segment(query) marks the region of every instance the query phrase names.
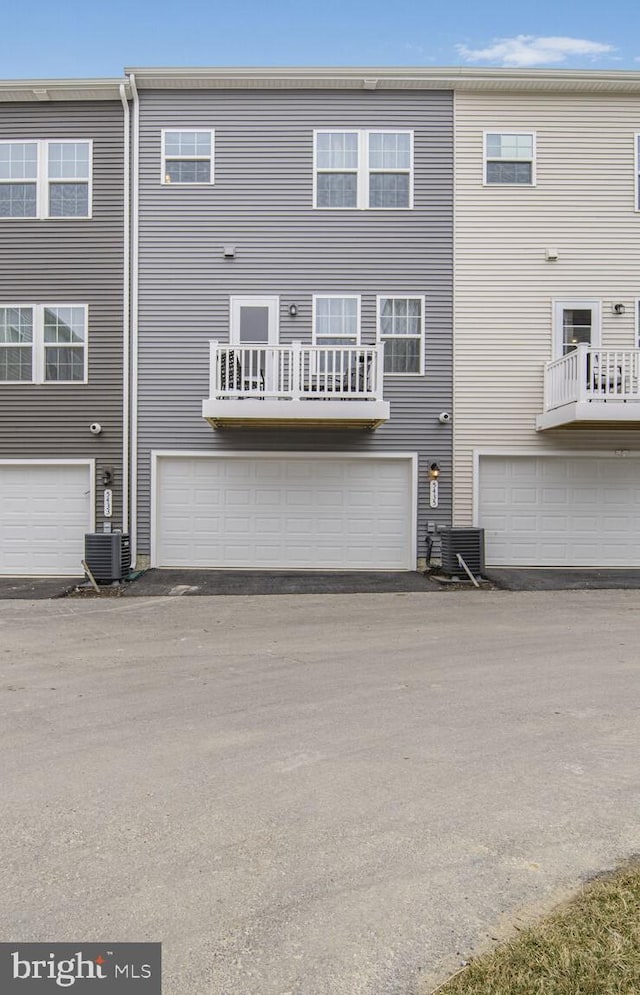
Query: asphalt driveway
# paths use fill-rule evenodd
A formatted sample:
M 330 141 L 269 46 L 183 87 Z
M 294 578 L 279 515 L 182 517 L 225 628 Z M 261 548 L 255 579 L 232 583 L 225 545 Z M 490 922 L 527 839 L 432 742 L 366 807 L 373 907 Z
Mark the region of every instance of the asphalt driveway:
M 403 995 L 424 992 L 524 910 L 545 907 L 568 887 L 640 849 L 638 821 L 639 592 L 524 593 L 462 591 L 441 598 L 423 594 L 22 601 L 0 602 L 1 732 L 3 827 L 0 940 L 162 940 L 166 995 Z

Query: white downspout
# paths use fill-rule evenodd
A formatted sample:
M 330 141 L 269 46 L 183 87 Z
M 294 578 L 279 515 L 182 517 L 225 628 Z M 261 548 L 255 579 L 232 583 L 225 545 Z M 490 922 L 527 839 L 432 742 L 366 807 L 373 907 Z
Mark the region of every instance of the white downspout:
M 130 118 L 129 101 L 125 84 L 120 84 L 119 90 L 123 109 L 124 149 L 123 182 L 123 323 L 123 387 L 122 458 L 122 531 L 127 533 L 129 524 L 129 467 L 130 363 L 130 226 L 131 221 L 130 200 Z
M 128 74 L 133 102 L 133 122 L 131 166 L 132 170 L 131 203 L 131 371 L 130 379 L 131 395 L 131 441 L 130 448 L 131 470 L 130 474 L 131 510 L 130 536 L 131 540 L 132 568 L 136 566 L 137 544 L 137 490 L 138 434 L 138 344 L 139 268 L 139 98 L 133 72 Z

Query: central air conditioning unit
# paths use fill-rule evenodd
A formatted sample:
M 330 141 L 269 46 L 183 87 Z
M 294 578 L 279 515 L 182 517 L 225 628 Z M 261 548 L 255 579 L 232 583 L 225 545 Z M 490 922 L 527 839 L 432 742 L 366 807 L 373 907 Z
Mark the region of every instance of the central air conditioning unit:
M 129 574 L 131 565 L 131 552 L 130 537 L 128 533 L 114 532 L 112 533 L 93 533 L 85 534 L 85 561 L 95 580 L 104 583 L 108 583 L 121 580 Z
M 464 576 L 465 572 L 458 559 L 458 554 L 462 557 L 472 574 L 477 577 L 484 573 L 485 565 L 485 536 L 484 529 L 474 528 L 445 527 L 440 528 L 442 571 L 453 576 Z

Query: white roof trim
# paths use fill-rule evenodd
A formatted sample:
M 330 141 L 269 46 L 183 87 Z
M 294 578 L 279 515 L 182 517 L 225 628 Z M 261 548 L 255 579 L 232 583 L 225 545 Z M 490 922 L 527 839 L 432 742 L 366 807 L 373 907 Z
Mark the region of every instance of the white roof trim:
M 124 84 L 129 96 L 129 79 L 123 78 L 76 79 L 36 79 L 0 80 L 0 102 L 27 102 L 93 100 L 120 100 L 120 86 Z
M 633 71 L 541 69 L 537 70 L 456 67 L 450 68 L 400 67 L 334 67 L 236 68 L 232 67 L 192 68 L 126 68 L 125 73 L 134 73 L 138 89 L 262 88 L 369 88 L 374 80 L 378 89 L 529 90 L 561 91 L 566 90 L 640 92 L 640 72 Z

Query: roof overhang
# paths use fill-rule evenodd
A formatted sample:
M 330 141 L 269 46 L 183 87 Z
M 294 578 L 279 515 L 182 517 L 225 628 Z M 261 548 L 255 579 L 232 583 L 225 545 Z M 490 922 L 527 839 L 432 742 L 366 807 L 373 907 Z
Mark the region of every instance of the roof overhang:
M 126 96 L 130 97 L 130 88 L 128 79 L 124 78 L 80 79 L 38 79 L 6 80 L 0 81 L 0 102 L 27 102 L 120 100 L 120 87 L 124 84 Z
M 152 89 L 279 88 L 383 89 L 388 90 L 406 89 L 544 91 L 583 91 L 640 94 L 640 72 L 599 70 L 532 70 L 475 68 L 367 67 L 195 68 L 143 68 L 126 68 L 125 73 L 133 74 L 138 90 Z

